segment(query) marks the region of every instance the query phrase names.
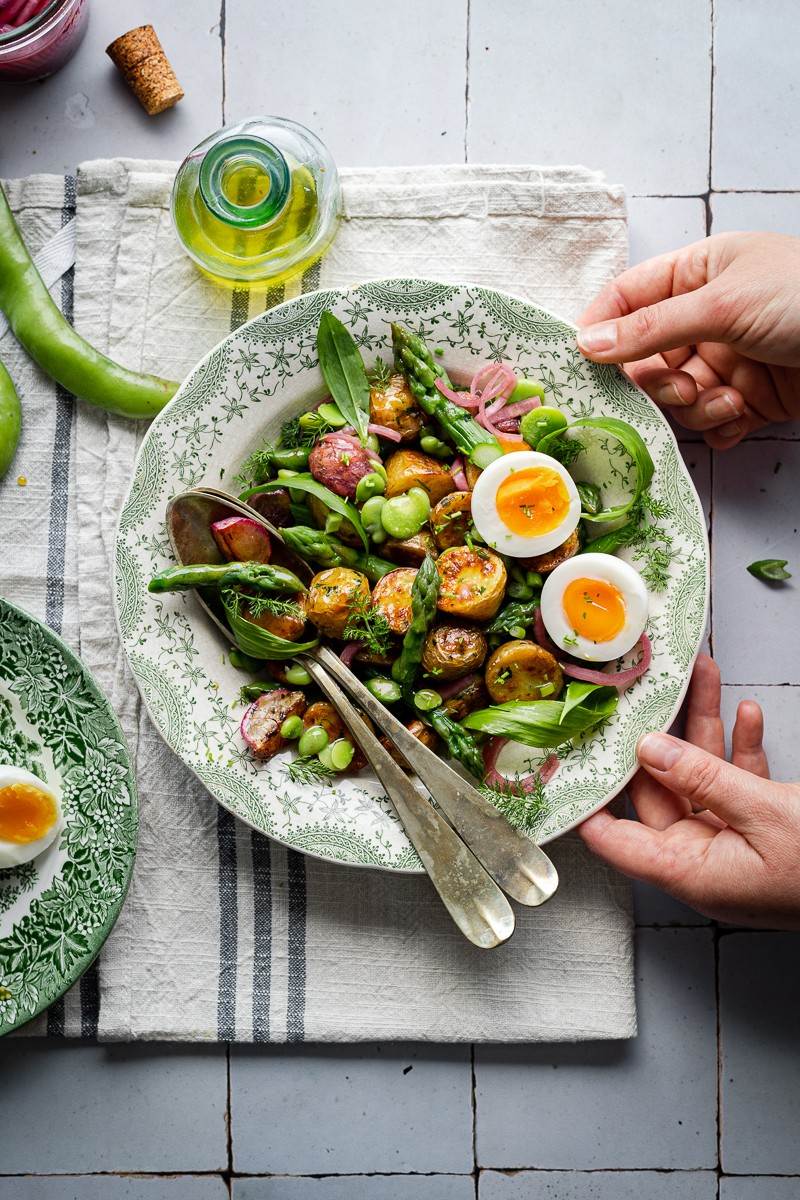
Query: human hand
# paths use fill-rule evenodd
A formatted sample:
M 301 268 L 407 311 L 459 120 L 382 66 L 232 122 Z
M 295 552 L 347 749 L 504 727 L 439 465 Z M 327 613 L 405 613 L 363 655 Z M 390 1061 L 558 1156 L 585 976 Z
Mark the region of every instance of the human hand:
M 595 361 L 623 363 L 634 381 L 686 428 L 703 432 L 709 446 L 725 450 L 768 423 L 800 418 L 800 239 L 771 233 L 731 233 L 716 235 L 635 266 L 611 281 L 579 318 L 578 345 L 585 355 Z
M 685 741 L 664 734 L 649 734 L 640 740 L 637 753 L 642 768 L 628 789 L 640 821 L 617 819 L 604 809 L 586 820 L 578 829 L 584 841 L 600 858 L 633 878 L 649 881 L 709 917 L 736 924 L 800 930 L 800 784 L 771 782 L 763 744 L 763 715 L 755 701 L 740 702 L 732 737 L 732 762 L 725 762 L 724 730 L 720 717 L 720 676 L 714 660 L 701 654 L 696 663 L 689 694 Z

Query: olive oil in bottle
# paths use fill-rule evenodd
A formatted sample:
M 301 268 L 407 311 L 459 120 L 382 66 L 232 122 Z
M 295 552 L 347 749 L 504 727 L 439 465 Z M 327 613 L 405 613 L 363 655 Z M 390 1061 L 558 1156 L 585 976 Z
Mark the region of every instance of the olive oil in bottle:
M 233 288 L 262 283 L 276 284 L 303 271 L 326 252 L 337 231 L 341 202 L 337 168 L 323 143 L 302 125 L 281 118 L 265 117 L 221 130 L 195 148 L 180 167 L 172 190 L 172 216 L 181 244 L 203 272 L 222 284 Z

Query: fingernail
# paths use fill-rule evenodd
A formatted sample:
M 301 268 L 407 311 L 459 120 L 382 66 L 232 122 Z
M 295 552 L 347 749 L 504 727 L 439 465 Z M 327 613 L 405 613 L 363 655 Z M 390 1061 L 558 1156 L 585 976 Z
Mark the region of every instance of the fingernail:
M 743 422 L 739 420 L 734 420 L 722 426 L 717 430 L 718 434 L 724 438 L 729 439 L 741 436 L 744 431 L 744 427 Z
M 581 348 L 590 352 L 610 351 L 615 345 L 617 338 L 616 326 L 615 322 L 605 322 L 599 324 L 588 326 L 578 332 L 578 343 Z
M 661 406 L 685 406 L 685 402 L 674 382 L 668 382 L 660 385 L 656 390 L 654 398 L 657 404 Z
M 659 734 L 648 734 L 639 740 L 637 748 L 637 754 L 639 761 L 653 767 L 657 770 L 666 771 L 673 767 L 680 757 L 683 751 L 680 743 L 669 737 Z
M 729 421 L 733 418 L 738 417 L 740 413 L 739 407 L 729 394 L 724 394 L 710 400 L 706 406 L 705 412 L 708 419 L 715 422 Z

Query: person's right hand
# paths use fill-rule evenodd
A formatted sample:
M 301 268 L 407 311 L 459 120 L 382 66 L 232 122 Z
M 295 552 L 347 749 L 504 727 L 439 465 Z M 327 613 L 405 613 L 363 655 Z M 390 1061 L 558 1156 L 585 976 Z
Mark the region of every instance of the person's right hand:
M 623 363 L 634 381 L 686 428 L 703 432 L 710 447 L 726 450 L 768 423 L 800 418 L 800 239 L 771 233 L 733 233 L 715 235 L 677 251 L 645 261 L 627 271 L 608 284 L 579 320 L 578 346 L 586 356 L 595 361 Z

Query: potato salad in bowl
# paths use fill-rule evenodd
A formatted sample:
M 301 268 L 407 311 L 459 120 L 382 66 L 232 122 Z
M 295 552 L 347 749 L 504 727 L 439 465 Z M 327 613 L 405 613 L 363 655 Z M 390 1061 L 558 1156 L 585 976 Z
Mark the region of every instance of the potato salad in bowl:
M 302 361 L 276 421 L 237 430 L 235 454 L 212 445 L 195 478 L 169 481 L 163 499 L 196 482 L 224 488 L 253 512 L 212 521 L 214 562 L 191 566 L 191 585 L 205 588 L 237 644 L 214 670 L 182 569 L 166 560 L 147 571 L 142 613 L 188 631 L 215 688 L 212 708 L 229 707 L 224 725 L 198 754 L 185 743 L 179 751 L 222 802 L 268 833 L 324 856 L 367 863 L 370 855 L 337 843 L 337 831 L 366 826 L 359 813 L 391 822 L 390 808 L 334 707 L 316 691 L 300 655 L 324 641 L 419 739 L 459 765 L 512 822 L 544 841 L 607 801 L 631 774 L 638 733 L 667 724 L 681 700 L 706 617 L 707 557 L 702 514 L 672 437 L 654 406 L 616 371 L 581 359 L 570 327 L 531 305 L 485 290 L 391 280 L 345 293 L 322 293 L 285 304 L 279 342 Z M 147 631 L 130 656 L 144 695 L 162 729 L 174 680 L 176 639 Z M 282 313 L 278 308 L 232 336 L 246 368 L 232 369 L 231 346 L 214 362 L 214 389 L 247 379 L 261 339 Z M 141 649 L 161 643 L 163 669 L 157 681 Z M 262 820 L 267 796 L 277 796 L 288 820 Z M 301 333 L 286 334 L 291 305 L 304 307 Z M 312 571 L 287 571 L 281 542 Z M 144 568 L 145 560 L 127 536 L 125 512 L 120 535 Z M 162 446 L 170 409 L 152 427 Z M 389 858 L 403 837 L 393 824 Z M 192 397 L 192 378 L 173 403 Z M 395 859 L 375 865 L 417 867 Z M 279 541 L 257 517 L 280 531 Z

